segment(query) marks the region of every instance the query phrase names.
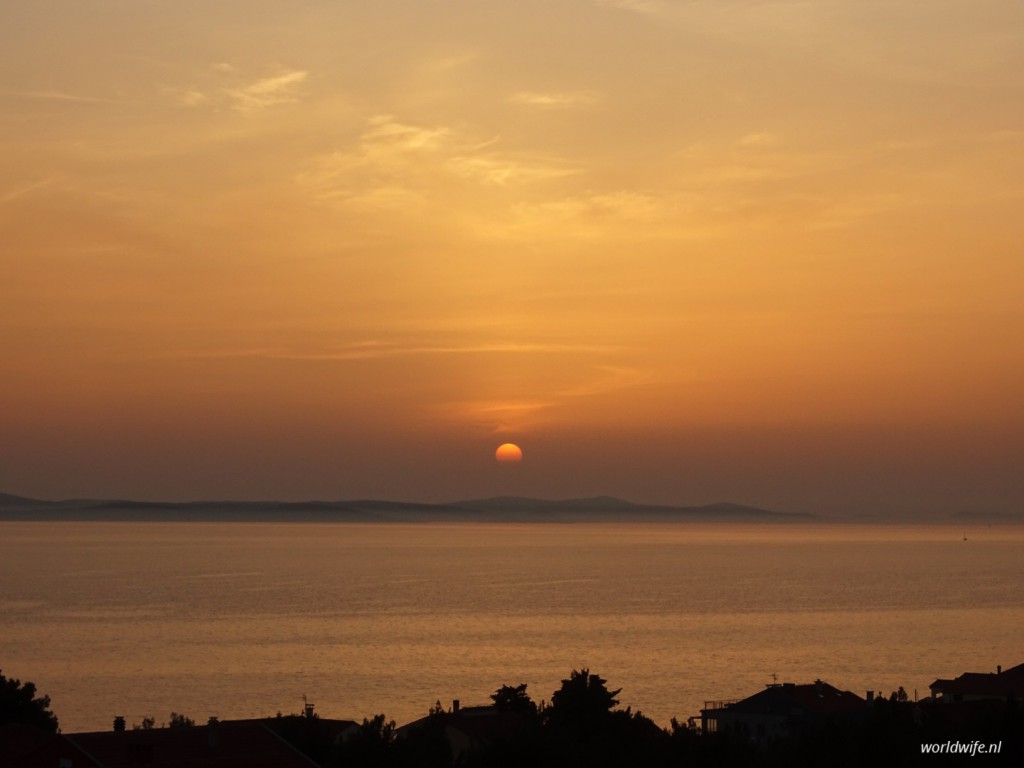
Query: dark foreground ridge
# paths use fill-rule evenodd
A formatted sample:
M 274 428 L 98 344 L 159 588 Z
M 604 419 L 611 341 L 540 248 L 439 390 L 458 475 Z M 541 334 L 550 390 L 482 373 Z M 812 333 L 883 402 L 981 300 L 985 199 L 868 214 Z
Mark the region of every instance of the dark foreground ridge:
M 936 679 L 930 698 L 912 702 L 902 687 L 886 698 L 868 690 L 866 698 L 819 680 L 807 684 L 775 683 L 741 700 L 707 702 L 699 715 L 662 729 L 638 710 L 620 706 L 621 689 L 609 689 L 606 680 L 586 669 L 574 670 L 547 701 L 534 702 L 525 683 L 498 687 L 487 704 L 463 707 L 457 699 L 447 709 L 438 702 L 423 717 L 400 726 L 380 713 L 359 721 L 322 718 L 308 701 L 302 714 L 230 721 L 211 716 L 204 724 L 172 711 L 169 722 L 158 726 L 151 716 L 129 728 L 124 717 L 117 714 L 106 731 L 61 734 L 47 697 L 36 698 L 34 685 L 0 677 L 0 765 L 22 768 L 414 768 L 605 768 L 690 766 L 788 768 L 803 766 L 846 767 L 967 764 L 1020 766 L 1024 715 L 1019 701 L 1024 665 L 993 673 L 965 673 L 954 680 Z
M 522 497 L 501 497 L 437 504 L 368 500 L 282 502 L 278 501 L 205 501 L 177 502 L 79 499 L 50 501 L 0 494 L 0 520 L 16 521 L 235 522 L 649 522 L 801 522 L 818 520 L 818 516 L 773 511 L 730 503 L 719 503 L 700 506 L 666 506 L 638 504 L 611 497 L 551 500 Z

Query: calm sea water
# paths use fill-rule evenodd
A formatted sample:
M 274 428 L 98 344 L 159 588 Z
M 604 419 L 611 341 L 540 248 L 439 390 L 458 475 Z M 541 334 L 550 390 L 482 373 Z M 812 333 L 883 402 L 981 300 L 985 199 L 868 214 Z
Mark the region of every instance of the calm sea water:
M 305 694 L 323 716 L 358 719 L 381 711 L 401 723 L 423 715 L 436 700 L 483 704 L 499 685 L 525 682 L 535 699 L 548 698 L 573 668 L 588 667 L 622 690 L 619 699 L 662 723 L 696 714 L 705 700 L 747 696 L 775 679 L 805 683 L 818 678 L 859 693 L 903 687 L 924 697 L 933 679 L 1024 662 L 1024 529 L 1001 526 L 968 531 L 947 527 L 804 525 L 756 526 L 673 524 L 611 525 L 491 525 L 4 523 L 0 525 L 0 667 L 6 675 L 34 681 L 51 700 L 65 732 L 109 728 L 115 714 L 136 723 L 149 714 L 165 721 L 172 710 L 200 719 L 262 716 L 299 711 Z

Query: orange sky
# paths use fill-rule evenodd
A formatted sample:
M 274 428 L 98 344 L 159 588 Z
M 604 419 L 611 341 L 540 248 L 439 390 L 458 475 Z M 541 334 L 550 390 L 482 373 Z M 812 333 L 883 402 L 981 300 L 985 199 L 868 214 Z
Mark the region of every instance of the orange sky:
M 7 6 L 0 40 L 0 491 L 45 497 L 454 499 L 505 492 L 556 497 L 610 493 L 638 500 L 688 504 L 727 499 L 783 509 L 826 512 L 1020 510 L 1022 501 L 1024 354 L 1024 6 L 1009 2 L 557 0 L 553 2 L 237 2 L 48 0 Z M 522 444 L 527 458 L 516 467 L 496 467 L 493 450 L 508 439 Z

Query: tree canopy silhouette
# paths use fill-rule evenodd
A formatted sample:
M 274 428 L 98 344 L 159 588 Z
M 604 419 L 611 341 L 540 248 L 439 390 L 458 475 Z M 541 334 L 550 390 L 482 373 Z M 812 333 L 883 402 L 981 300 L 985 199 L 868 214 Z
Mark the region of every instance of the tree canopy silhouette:
M 516 712 L 529 715 L 537 714 L 537 706 L 526 692 L 527 684 L 522 683 L 517 686 L 503 685 L 490 696 L 496 709 L 503 711 Z
M 170 714 L 170 718 L 168 724 L 168 728 L 180 728 L 191 727 L 195 725 L 195 721 L 184 714 L 180 714 L 172 711 Z
M 0 669 L 0 725 L 10 723 L 19 723 L 31 725 L 50 732 L 56 732 L 58 728 L 58 718 L 49 710 L 50 700 L 49 696 L 36 697 L 36 685 L 30 682 L 22 684 L 20 680 L 5 677 Z
M 562 680 L 562 687 L 552 695 L 551 706 L 545 711 L 552 722 L 581 723 L 588 723 L 606 716 L 619 701 L 615 698 L 622 690 L 609 691 L 606 685 L 606 680 L 584 668 L 572 671 L 569 678 Z

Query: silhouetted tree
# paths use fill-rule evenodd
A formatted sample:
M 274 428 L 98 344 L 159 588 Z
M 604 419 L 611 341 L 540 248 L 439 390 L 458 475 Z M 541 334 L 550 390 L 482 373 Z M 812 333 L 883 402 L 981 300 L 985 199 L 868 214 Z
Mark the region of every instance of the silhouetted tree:
M 184 714 L 180 714 L 172 711 L 170 714 L 169 722 L 157 724 L 155 718 L 151 716 L 144 717 L 140 723 L 133 724 L 132 730 L 149 730 L 157 728 L 183 728 L 195 726 L 195 721 Z
M 47 696 L 36 697 L 36 686 L 29 681 L 22 684 L 20 680 L 5 677 L 0 669 L 0 725 L 8 723 L 20 723 L 30 725 L 49 732 L 58 732 L 58 719 L 49 708 L 51 699 Z
M 183 728 L 195 726 L 195 721 L 184 714 L 179 714 L 172 711 L 170 714 L 170 718 L 168 724 L 168 728 Z
M 620 690 L 609 691 L 604 679 L 585 668 L 572 671 L 569 678 L 562 681 L 561 688 L 553 693 L 550 705 L 543 709 L 543 765 L 564 768 L 598 768 L 620 764 L 620 746 L 616 740 L 632 717 L 631 713 L 616 713 L 620 718 L 613 717 L 612 708 L 619 702 L 616 698 Z
M 534 716 L 537 712 L 537 706 L 526 692 L 527 684 L 523 683 L 515 687 L 504 685 L 498 689 L 490 697 L 499 711 L 517 712 Z
M 385 714 L 379 714 L 370 719 L 364 719 L 358 732 L 342 743 L 339 747 L 337 765 L 346 767 L 375 768 L 392 765 L 391 749 L 396 737 L 396 726 L 394 720 L 387 720 Z
M 592 724 L 606 716 L 619 701 L 615 698 L 622 690 L 609 691 L 606 685 L 606 680 L 590 673 L 589 669 L 572 670 L 569 678 L 562 680 L 562 687 L 552 695 L 551 705 L 544 711 L 548 721 L 553 724 Z

